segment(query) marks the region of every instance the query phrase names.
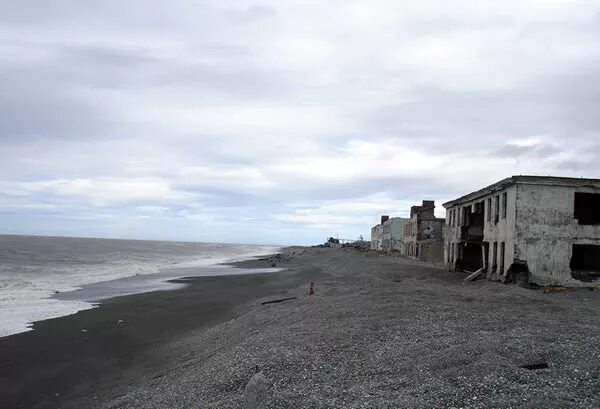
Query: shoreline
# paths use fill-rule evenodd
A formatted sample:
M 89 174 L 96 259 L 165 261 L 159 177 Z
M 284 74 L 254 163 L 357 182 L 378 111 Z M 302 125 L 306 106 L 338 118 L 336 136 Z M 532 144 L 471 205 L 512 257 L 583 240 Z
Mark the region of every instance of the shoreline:
M 600 344 L 594 341 L 600 336 L 600 292 L 583 290 L 554 294 L 481 280 L 462 285 L 465 275 L 406 259 L 347 249 L 306 248 L 281 254 L 276 265 L 287 269 L 280 273 L 183 279 L 190 286 L 174 291 L 141 294 L 111 299 L 97 309 L 46 322 L 43 339 L 12 343 L 17 354 L 8 353 L 0 338 L 0 362 L 7 362 L 0 375 L 0 406 L 16 407 L 5 385 L 11 386 L 13 398 L 27 389 L 25 408 L 190 408 L 244 408 L 244 388 L 258 369 L 271 384 L 267 408 L 396 408 L 401 407 L 528 408 L 599 407 L 600 397 Z M 271 257 L 234 264 L 252 268 L 271 267 Z M 308 284 L 314 280 L 316 295 L 308 296 Z M 262 305 L 264 301 L 285 298 L 289 301 Z M 21 364 L 13 356 L 25 358 Z M 123 324 L 116 322 L 126 314 Z
M 108 400 L 128 391 L 130 386 L 158 375 L 177 359 L 167 346 L 220 323 L 236 318 L 244 312 L 244 306 L 260 298 L 287 291 L 298 278 L 293 272 L 275 271 L 271 269 L 233 274 L 204 276 L 185 276 L 169 280 L 169 283 L 183 286 L 167 291 L 154 291 L 111 297 L 100 301 L 97 307 L 65 316 L 34 322 L 33 330 L 0 338 L 0 407 L 29 408 L 62 408 L 93 407 L 98 402 Z M 235 262 L 222 267 L 242 268 Z M 240 263 L 253 263 L 252 259 Z
M 0 235 L 0 259 L 2 263 L 0 274 L 0 285 L 2 292 L 0 299 L 0 337 L 29 331 L 29 323 L 72 314 L 93 307 L 90 303 L 76 301 L 81 288 L 96 288 L 96 292 L 105 291 L 97 298 L 105 298 L 126 293 L 150 291 L 156 288 L 168 288 L 168 285 L 153 282 L 157 276 L 165 280 L 194 274 L 210 265 L 279 251 L 280 246 L 268 246 L 249 244 L 240 244 L 150 241 L 36 236 L 14 236 Z M 126 292 L 121 288 L 111 288 L 111 284 L 103 288 L 104 283 L 125 284 L 131 284 L 135 289 Z M 177 272 L 169 275 L 165 273 L 173 269 Z M 143 284 L 136 288 L 138 281 Z M 188 269 L 181 272 L 182 267 Z
M 76 284 L 71 288 L 65 291 L 54 290 L 41 297 L 34 294 L 28 305 L 20 301 L 19 307 L 24 308 L 28 313 L 14 314 L 20 310 L 13 306 L 13 313 L 5 316 L 6 321 L 0 331 L 0 338 L 31 331 L 33 323 L 40 321 L 68 316 L 84 310 L 96 308 L 100 302 L 111 298 L 157 291 L 171 291 L 182 287 L 186 285 L 175 280 L 189 277 L 240 274 L 236 269 L 235 262 L 249 260 L 270 255 L 272 250 L 280 251 L 283 247 L 268 248 L 269 253 L 251 253 L 225 258 L 218 258 L 208 262 L 201 259 L 192 262 L 186 261 L 174 264 L 158 264 L 156 272 L 148 273 L 134 272 L 114 278 L 107 277 L 98 281 L 95 279 L 88 282 Z M 58 287 L 66 287 L 62 284 L 57 284 Z M 47 309 L 39 307 L 42 303 Z M 12 311 L 9 304 L 7 311 Z M 269 272 L 274 269 L 260 271 Z M 258 273 L 250 271 L 245 273 Z

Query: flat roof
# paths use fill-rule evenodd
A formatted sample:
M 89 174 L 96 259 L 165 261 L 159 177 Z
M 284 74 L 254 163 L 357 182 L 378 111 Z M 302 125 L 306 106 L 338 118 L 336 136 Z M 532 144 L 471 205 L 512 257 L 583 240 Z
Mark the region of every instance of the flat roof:
M 471 201 L 514 184 L 531 184 L 540 185 L 563 186 L 575 186 L 600 188 L 600 179 L 566 177 L 550 176 L 518 175 L 514 175 L 506 178 L 486 187 L 445 203 L 444 202 L 443 207 L 448 208 L 461 203 Z

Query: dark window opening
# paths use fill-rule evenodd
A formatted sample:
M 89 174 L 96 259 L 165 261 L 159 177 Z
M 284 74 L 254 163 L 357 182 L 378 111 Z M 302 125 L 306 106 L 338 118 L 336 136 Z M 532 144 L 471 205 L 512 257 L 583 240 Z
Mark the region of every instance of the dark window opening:
M 463 207 L 462 221 L 462 225 L 465 226 L 469 225 L 469 218 L 471 206 L 467 206 Z
M 498 242 L 494 242 L 493 244 L 492 263 L 492 271 L 496 271 L 497 267 L 498 251 Z
M 484 208 L 484 202 L 478 202 L 476 203 L 475 204 L 475 214 L 480 214 L 483 220 Z
M 498 223 L 499 219 L 500 209 L 500 198 L 501 197 L 497 196 L 495 198 L 495 210 L 494 219 L 495 223 Z
M 484 202 L 479 202 L 474 204 L 474 213 L 470 213 L 469 218 L 469 225 L 472 226 L 483 226 L 484 222 Z
M 600 194 L 596 193 L 587 193 L 575 192 L 574 209 L 574 218 L 578 220 L 578 224 L 583 225 L 596 225 L 600 224 Z
M 501 242 L 500 245 L 500 259 L 498 265 L 499 263 L 499 272 L 501 275 L 504 274 L 504 268 L 505 248 L 505 242 Z
M 502 218 L 506 218 L 507 216 L 507 194 L 506 192 L 502 194 Z
M 487 209 L 487 221 L 491 221 L 492 202 L 492 200 L 490 197 L 487 202 L 488 202 Z
M 472 205 L 464 207 L 462 212 L 464 221 L 460 231 L 460 240 L 468 242 L 481 242 L 483 239 L 484 213 L 484 202 L 479 202 Z
M 572 248 L 572 257 L 570 262 L 571 274 L 573 278 L 583 281 L 592 281 L 600 278 L 600 245 L 574 244 Z

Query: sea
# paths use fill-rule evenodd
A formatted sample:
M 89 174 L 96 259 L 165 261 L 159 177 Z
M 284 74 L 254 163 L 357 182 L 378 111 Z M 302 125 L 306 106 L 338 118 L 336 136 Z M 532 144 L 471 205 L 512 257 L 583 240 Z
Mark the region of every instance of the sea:
M 238 261 L 278 252 L 280 247 L 259 245 L 179 242 L 32 236 L 0 235 L 0 336 L 6 336 L 31 330 L 33 322 L 72 314 L 79 311 L 96 307 L 101 300 L 118 296 L 151 291 L 176 289 L 185 284 L 168 283 L 169 279 L 196 276 L 238 274 L 257 271 L 233 268 L 220 263 Z M 261 269 L 261 272 L 274 272 L 278 269 Z

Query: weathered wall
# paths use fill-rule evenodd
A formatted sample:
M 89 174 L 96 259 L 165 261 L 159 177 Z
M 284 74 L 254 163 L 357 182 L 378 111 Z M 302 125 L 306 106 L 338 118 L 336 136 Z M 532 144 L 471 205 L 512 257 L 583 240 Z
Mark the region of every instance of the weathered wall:
M 420 260 L 432 262 L 436 264 L 442 264 L 444 261 L 444 243 L 441 241 L 424 241 L 420 243 Z
M 403 228 L 408 219 L 404 218 L 391 218 L 383 224 L 382 245 L 382 249 L 388 252 L 397 251 L 404 255 L 404 245 L 403 234 L 404 236 Z
M 411 257 L 417 257 L 424 260 L 422 251 L 424 242 L 434 242 L 439 243 L 434 246 L 436 249 L 435 255 L 436 261 L 442 263 L 444 259 L 444 254 L 443 252 L 444 244 L 445 219 L 421 219 L 420 215 L 414 215 L 410 220 L 405 223 L 404 228 L 404 241 L 405 255 Z
M 515 258 L 526 261 L 533 281 L 542 285 L 578 285 L 582 283 L 571 277 L 570 261 L 572 256 L 572 244 L 591 244 L 600 245 L 600 225 L 579 225 L 574 216 L 574 193 L 579 192 L 600 193 L 600 189 L 583 186 L 558 186 L 518 184 L 517 188 L 516 231 Z
M 372 227 L 371 232 L 371 250 L 375 250 L 379 251 L 382 250 L 382 241 L 383 229 L 382 225 L 377 225 Z
M 404 234 L 403 235 L 404 251 L 404 255 L 411 257 L 414 256 L 414 253 L 417 240 L 418 226 L 418 217 L 415 213 L 408 221 L 406 221 L 403 227 Z
M 502 270 L 493 271 L 488 268 L 487 277 L 493 279 L 503 279 L 504 275 L 514 261 L 516 212 L 517 204 L 517 185 L 513 185 L 485 197 L 484 233 L 484 237 L 483 241 L 489 243 L 489 251 L 488 258 L 486 262 L 487 266 L 493 266 L 493 243 L 498 242 L 498 258 L 500 258 L 500 243 L 505 242 L 505 253 Z M 500 196 L 500 211 L 502 214 L 502 193 L 507 192 L 507 202 L 506 219 L 500 215 L 497 223 L 495 222 L 494 207 L 494 201 L 496 196 Z M 490 210 L 488 207 L 488 198 L 492 198 L 492 206 L 491 221 L 488 221 L 488 213 Z M 500 262 L 498 262 L 498 267 L 500 266 Z
M 421 220 L 419 226 L 417 240 L 434 240 L 443 241 L 443 227 L 445 223 L 444 219 L 436 219 L 432 220 Z
M 447 209 L 445 242 L 444 249 L 444 261 L 452 271 L 455 267 L 454 263 L 458 258 L 458 249 L 461 242 L 460 234 L 462 222 L 462 208 L 467 207 L 474 209 L 475 203 L 484 201 L 484 215 L 483 242 L 489 243 L 488 257 L 485 261 L 487 267 L 494 265 L 493 243 L 498 242 L 498 260 L 500 256 L 500 243 L 505 242 L 505 253 L 501 271 L 500 268 L 493 272 L 491 268 L 487 268 L 487 277 L 493 279 L 501 279 L 513 262 L 514 256 L 514 241 L 516 217 L 516 185 L 512 185 Z M 495 197 L 500 199 L 500 213 L 496 221 L 495 208 Z M 507 193 L 506 210 L 506 217 L 504 217 L 502 194 Z M 454 257 L 451 257 L 452 245 L 454 243 Z M 451 223 L 451 215 L 452 211 L 456 215 Z M 488 198 L 491 199 L 491 210 Z M 497 262 L 498 268 L 502 263 Z

